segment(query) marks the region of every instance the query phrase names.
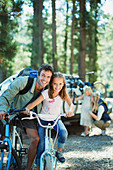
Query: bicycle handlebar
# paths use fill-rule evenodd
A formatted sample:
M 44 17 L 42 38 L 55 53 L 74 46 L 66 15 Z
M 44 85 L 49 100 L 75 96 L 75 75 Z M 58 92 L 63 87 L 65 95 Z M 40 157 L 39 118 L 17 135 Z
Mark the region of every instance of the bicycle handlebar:
M 23 119 L 21 120 L 29 119 L 29 120 L 37 118 L 39 125 L 44 128 L 52 128 L 57 124 L 58 120 L 61 116 L 66 116 L 66 114 L 62 114 L 58 115 L 56 119 L 55 120 L 54 124 L 52 125 L 43 125 L 40 120 L 41 117 L 45 116 L 45 114 L 37 114 L 34 112 L 30 111 L 30 117 L 21 118 Z M 34 114 L 35 117 L 33 117 Z M 49 114 L 49 116 L 50 116 L 50 115 Z
M 27 110 L 24 108 L 20 109 L 16 109 L 18 110 L 13 109 L 9 109 L 11 110 L 7 113 L 10 115 L 13 115 L 14 113 L 17 114 L 15 113 L 19 114 L 16 112 L 21 112 Z

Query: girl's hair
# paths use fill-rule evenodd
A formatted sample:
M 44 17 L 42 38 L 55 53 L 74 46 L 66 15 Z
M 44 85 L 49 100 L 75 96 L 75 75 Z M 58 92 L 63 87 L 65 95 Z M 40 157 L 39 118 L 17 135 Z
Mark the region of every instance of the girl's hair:
M 85 86 L 84 90 L 84 94 L 87 90 L 88 91 L 90 96 L 92 94 L 92 90 L 91 87 L 87 86 Z
M 51 79 L 49 86 L 48 93 L 50 98 L 53 98 L 53 92 L 54 92 L 52 84 L 54 80 L 54 78 L 62 78 L 63 80 L 64 85 L 63 86 L 60 92 L 59 93 L 59 97 L 60 95 L 61 99 L 65 100 L 66 94 L 67 96 L 66 88 L 66 84 L 65 79 L 62 73 L 58 72 L 57 72 L 55 73 L 54 73 Z
M 100 96 L 98 94 L 94 93 L 92 94 L 93 98 L 93 103 L 92 112 L 96 113 L 98 109 L 98 103 Z

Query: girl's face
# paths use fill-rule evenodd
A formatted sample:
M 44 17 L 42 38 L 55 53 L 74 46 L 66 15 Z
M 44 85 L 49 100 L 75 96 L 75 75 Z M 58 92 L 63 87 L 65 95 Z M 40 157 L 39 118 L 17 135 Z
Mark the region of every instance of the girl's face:
M 62 89 L 64 85 L 64 81 L 63 78 L 56 77 L 55 79 L 54 77 L 52 84 L 54 92 L 55 92 L 59 93 Z
M 89 90 L 88 92 L 86 89 L 85 94 L 86 96 L 90 96 Z

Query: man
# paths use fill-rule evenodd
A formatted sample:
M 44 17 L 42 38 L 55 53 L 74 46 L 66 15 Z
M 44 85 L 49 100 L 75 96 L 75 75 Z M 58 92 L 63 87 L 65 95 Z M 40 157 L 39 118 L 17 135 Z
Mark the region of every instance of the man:
M 34 80 L 32 86 L 28 92 L 22 95 L 23 94 L 19 94 L 19 90 L 20 91 L 25 88 L 26 85 L 28 81 L 29 76 L 21 76 L 17 78 L 13 81 L 5 92 L 0 97 L 0 118 L 1 120 L 6 113 L 13 101 L 13 107 L 17 109 L 19 109 L 23 108 L 29 103 L 34 101 L 41 93 L 41 92 L 49 83 L 53 74 L 53 70 L 51 66 L 47 64 L 42 64 L 38 71 L 37 78 L 34 78 Z M 27 170 L 30 170 L 32 166 L 37 150 L 37 148 L 39 140 L 37 128 L 37 124 L 36 120 L 24 120 L 22 121 L 21 121 L 23 126 L 26 130 L 26 132 L 31 142 L 30 145 L 28 153 Z M 40 108 L 38 106 L 37 109 L 37 113 L 38 113 Z M 24 114 L 20 114 L 21 119 L 24 115 L 26 117 Z

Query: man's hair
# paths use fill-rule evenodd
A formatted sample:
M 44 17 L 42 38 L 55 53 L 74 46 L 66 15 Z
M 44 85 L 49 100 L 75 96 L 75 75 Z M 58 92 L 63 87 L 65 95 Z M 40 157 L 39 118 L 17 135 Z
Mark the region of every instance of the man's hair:
M 39 67 L 38 72 L 38 74 L 39 76 L 42 70 L 49 71 L 51 71 L 53 76 L 53 72 L 54 72 L 52 67 L 50 66 L 52 65 L 47 64 L 43 64 Z

